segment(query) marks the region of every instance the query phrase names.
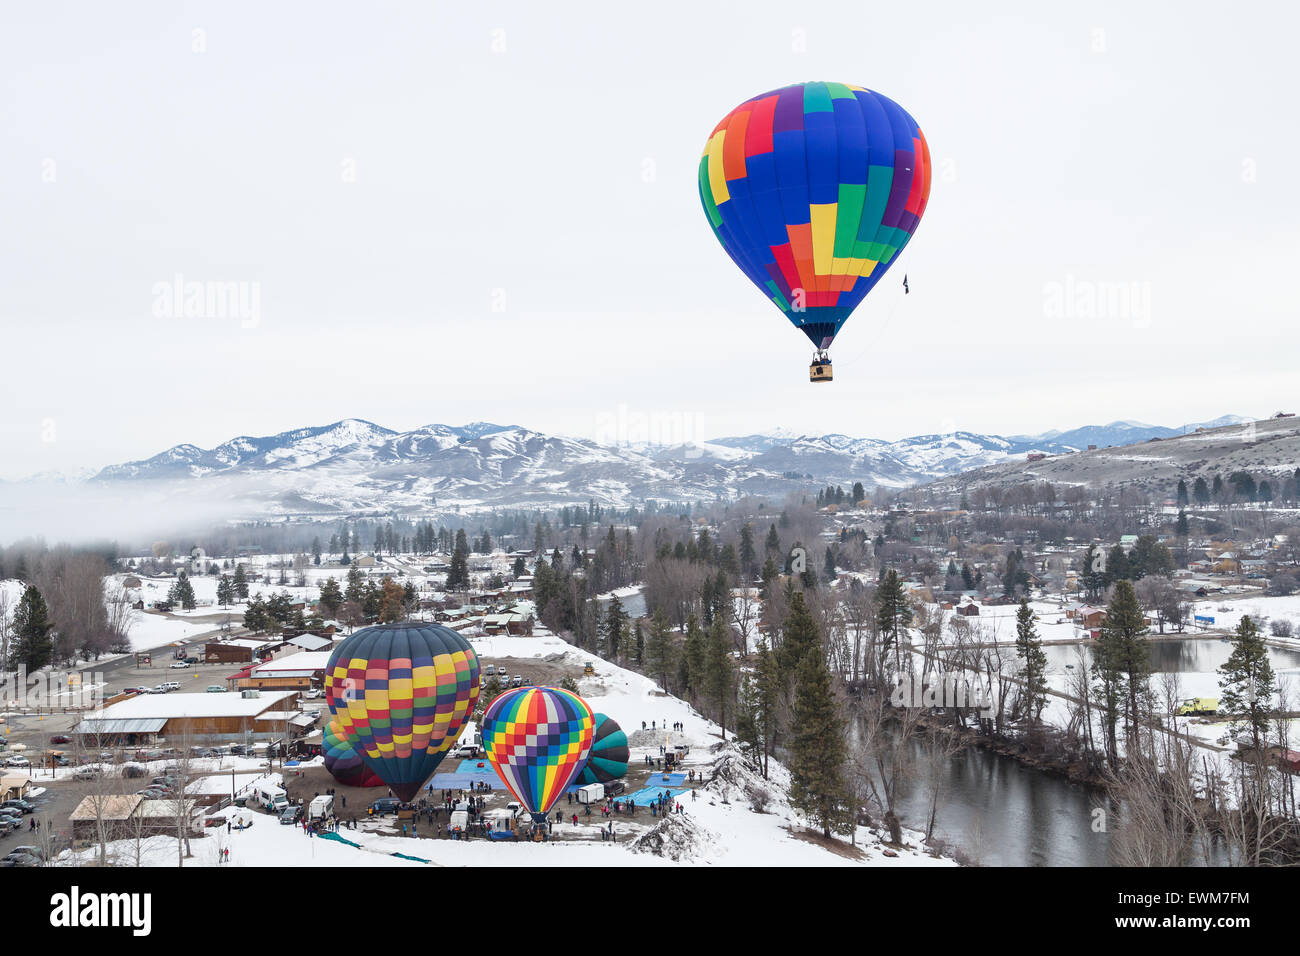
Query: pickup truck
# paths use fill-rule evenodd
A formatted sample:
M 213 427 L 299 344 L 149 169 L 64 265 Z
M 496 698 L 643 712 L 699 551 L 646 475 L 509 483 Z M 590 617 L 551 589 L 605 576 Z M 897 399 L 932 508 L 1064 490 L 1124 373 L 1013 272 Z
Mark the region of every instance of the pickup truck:
M 1218 712 L 1219 702 L 1218 698 L 1197 698 L 1184 699 L 1175 711 L 1175 716 L 1191 716 L 1214 715 Z

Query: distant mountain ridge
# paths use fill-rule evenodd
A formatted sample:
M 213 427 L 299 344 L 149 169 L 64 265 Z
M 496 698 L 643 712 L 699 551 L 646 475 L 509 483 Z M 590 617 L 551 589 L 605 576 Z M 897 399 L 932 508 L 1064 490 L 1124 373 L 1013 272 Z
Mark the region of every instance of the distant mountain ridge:
M 545 507 L 591 500 L 621 507 L 650 500 L 708 500 L 739 494 L 777 496 L 817 484 L 905 487 L 992 466 L 1025 461 L 1030 452 L 1059 457 L 1093 444 L 1132 443 L 1179 434 L 1182 430 L 1125 421 L 1033 436 L 1008 437 L 961 431 L 913 436 L 892 441 L 839 434 L 801 435 L 784 430 L 666 446 L 603 445 L 587 439 L 549 435 L 518 426 L 476 422 L 461 426 L 432 424 L 401 432 L 356 418 L 259 437 L 239 436 L 208 450 L 182 443 L 147 459 L 108 466 L 89 479 L 98 486 L 125 489 L 144 485 L 166 497 L 198 495 L 239 502 L 244 510 L 259 514 L 417 512 L 446 508 Z M 1218 421 L 1248 421 L 1236 415 Z

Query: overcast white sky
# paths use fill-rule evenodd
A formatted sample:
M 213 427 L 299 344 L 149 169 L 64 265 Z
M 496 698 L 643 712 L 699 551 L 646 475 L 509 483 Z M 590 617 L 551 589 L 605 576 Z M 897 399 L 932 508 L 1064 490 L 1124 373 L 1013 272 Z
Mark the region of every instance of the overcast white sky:
M 4 3 L 0 20 L 0 448 L 0 477 L 143 458 L 181 441 L 203 445 L 353 416 L 396 428 L 482 419 L 595 438 L 618 415 L 683 421 L 687 439 L 784 428 L 890 438 L 956 428 L 1016 434 L 1127 417 L 1172 425 L 1233 412 L 1264 415 L 1295 401 L 1300 206 L 1294 4 L 1080 3 L 1068 14 L 1042 4 L 737 2 L 573 3 Z M 808 342 L 741 275 L 714 240 L 698 204 L 695 167 L 706 136 L 720 117 L 752 94 L 808 78 L 858 83 L 895 98 L 919 120 L 937 165 L 931 199 L 914 241 L 836 341 L 834 385 L 807 383 Z M 183 279 L 257 284 L 256 319 L 156 317 L 155 284 Z M 1089 317 L 1086 295 L 1124 288 L 1139 295 Z

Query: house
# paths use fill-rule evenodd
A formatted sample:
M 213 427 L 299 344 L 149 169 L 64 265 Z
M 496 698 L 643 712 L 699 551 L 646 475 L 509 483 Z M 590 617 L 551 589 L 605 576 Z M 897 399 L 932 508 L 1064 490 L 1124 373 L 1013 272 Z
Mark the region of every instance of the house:
M 21 799 L 32 786 L 32 778 L 29 772 L 10 768 L 0 768 L 0 801 L 11 799 Z
M 1106 609 L 1086 606 L 1077 611 L 1074 618 L 1076 624 L 1088 630 L 1099 628 L 1106 622 Z
M 205 646 L 205 661 L 210 662 L 236 664 L 248 663 L 270 655 L 280 641 L 272 639 L 238 638 L 221 641 L 210 641 Z
M 193 835 L 202 834 L 204 810 L 194 801 L 181 801 L 169 799 L 149 800 L 138 794 L 93 794 L 85 796 L 69 816 L 74 839 L 98 841 L 102 838 L 115 839 L 140 836 L 175 836 L 182 825 Z
M 972 603 L 968 603 L 960 606 L 955 609 L 957 614 L 968 617 L 977 616 L 980 614 L 979 605 Z
M 238 689 L 280 690 L 291 690 L 304 691 L 323 682 L 325 669 L 332 654 L 332 644 L 330 649 L 293 653 L 255 665 L 233 682 Z

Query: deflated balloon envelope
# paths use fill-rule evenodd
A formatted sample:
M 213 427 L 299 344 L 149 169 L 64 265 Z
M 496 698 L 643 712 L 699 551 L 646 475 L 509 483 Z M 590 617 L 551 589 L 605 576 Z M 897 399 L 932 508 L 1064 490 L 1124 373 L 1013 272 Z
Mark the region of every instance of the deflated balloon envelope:
M 403 801 L 410 801 L 431 776 L 455 742 L 478 697 L 480 677 L 477 656 L 467 641 L 458 633 L 440 625 L 424 623 L 396 623 L 363 628 L 339 644 L 330 656 L 325 679 L 326 700 L 340 731 L 370 769 Z

